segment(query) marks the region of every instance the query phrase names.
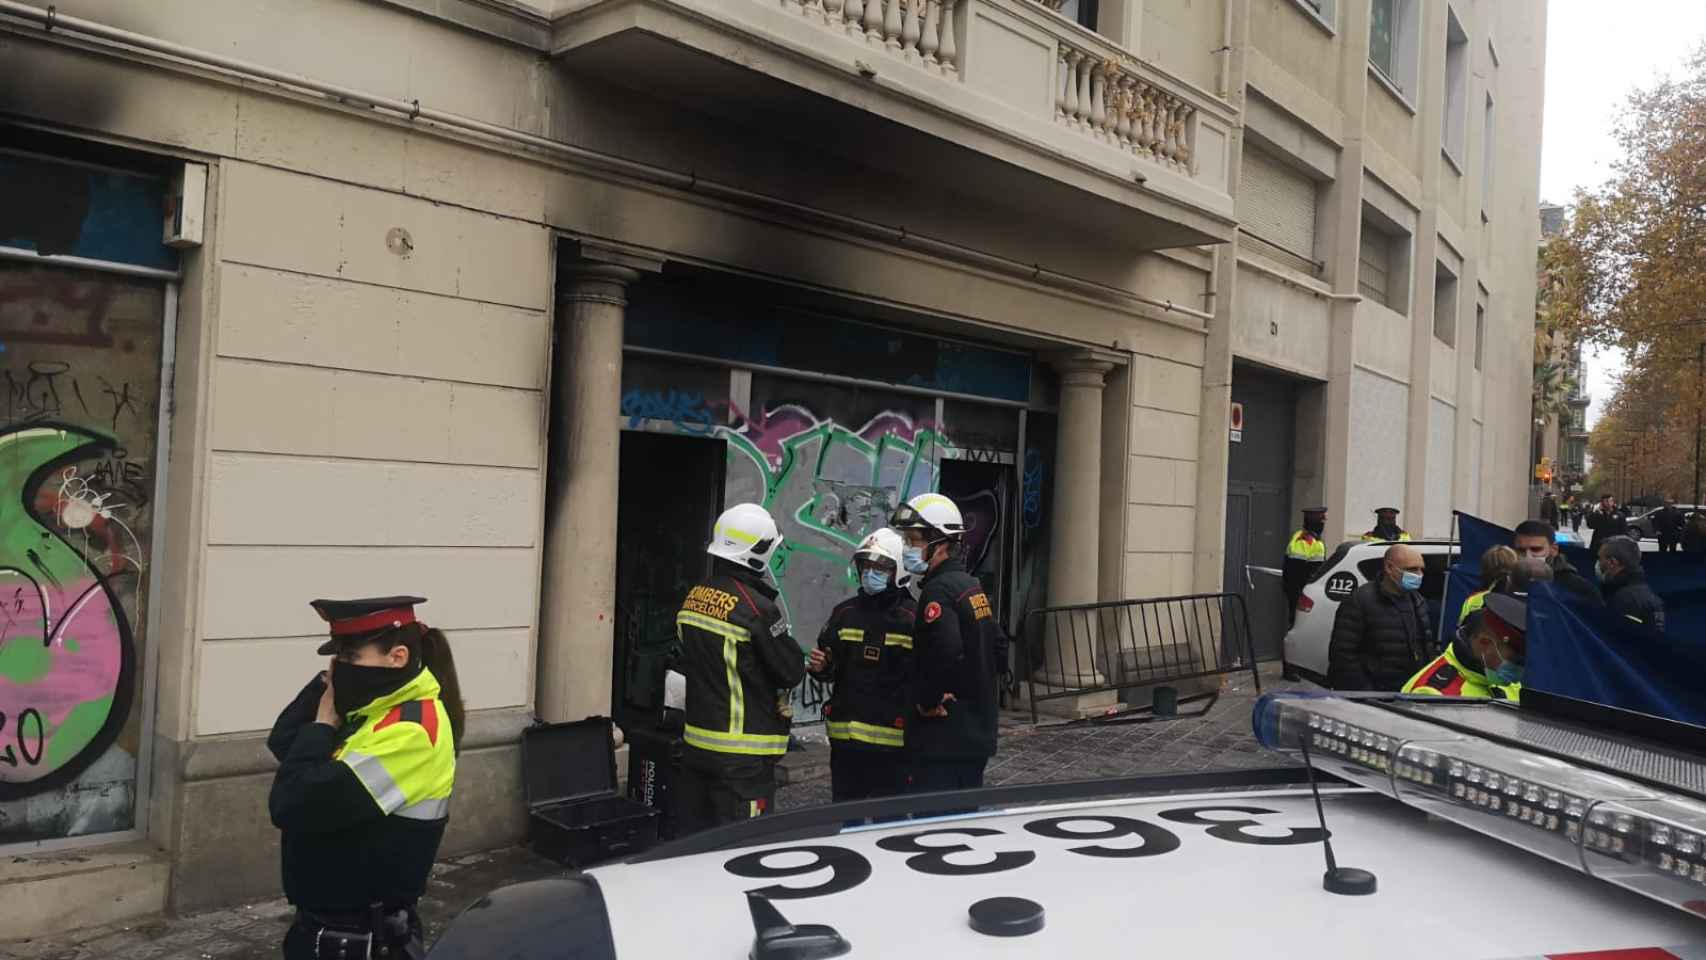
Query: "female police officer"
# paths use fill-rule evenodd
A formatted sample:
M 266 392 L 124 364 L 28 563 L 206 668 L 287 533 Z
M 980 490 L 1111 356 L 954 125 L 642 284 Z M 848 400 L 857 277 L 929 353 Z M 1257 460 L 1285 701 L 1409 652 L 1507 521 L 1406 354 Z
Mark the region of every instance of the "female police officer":
M 281 763 L 270 793 L 270 818 L 280 830 L 284 891 L 298 913 L 283 943 L 286 960 L 420 957 L 425 954 L 415 904 L 423 894 L 446 824 L 464 715 L 453 661 L 444 635 L 416 621 L 413 607 L 423 598 L 397 597 L 346 601 L 315 600 L 311 605 L 329 625 L 331 637 L 317 652 L 334 657 L 327 672 L 313 679 L 276 721 L 267 744 Z

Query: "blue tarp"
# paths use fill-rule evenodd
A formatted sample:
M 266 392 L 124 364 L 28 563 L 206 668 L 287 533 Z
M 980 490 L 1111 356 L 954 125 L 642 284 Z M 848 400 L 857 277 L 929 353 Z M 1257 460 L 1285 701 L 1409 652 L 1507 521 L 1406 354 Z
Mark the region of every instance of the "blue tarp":
M 1642 561 L 1652 587 L 1666 604 L 1666 632 L 1660 636 L 1605 609 L 1592 608 L 1552 584 L 1536 584 L 1529 597 L 1528 656 L 1524 687 L 1696 724 L 1706 724 L 1706 558 L 1681 554 L 1645 554 Z M 1468 594 L 1479 589 L 1479 558 L 1489 546 L 1511 543 L 1511 531 L 1471 516 L 1458 514 L 1463 558 L 1450 569 L 1444 606 L 1451 625 Z M 1583 547 L 1563 547 L 1569 561 L 1592 580 L 1594 576 L 1594 557 Z

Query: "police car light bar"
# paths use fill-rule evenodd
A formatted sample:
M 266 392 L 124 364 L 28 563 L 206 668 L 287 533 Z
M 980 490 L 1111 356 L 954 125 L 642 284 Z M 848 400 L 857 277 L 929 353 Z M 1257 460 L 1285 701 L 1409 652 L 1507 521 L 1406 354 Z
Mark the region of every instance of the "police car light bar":
M 1309 744 L 1309 763 L 1319 770 L 1377 791 L 1401 802 L 1606 881 L 1698 915 L 1706 915 L 1706 803 L 1695 797 L 1657 790 L 1646 785 L 1397 714 L 1368 703 L 1311 695 L 1267 694 L 1257 702 L 1252 720 L 1258 742 L 1275 751 L 1296 755 L 1303 740 Z

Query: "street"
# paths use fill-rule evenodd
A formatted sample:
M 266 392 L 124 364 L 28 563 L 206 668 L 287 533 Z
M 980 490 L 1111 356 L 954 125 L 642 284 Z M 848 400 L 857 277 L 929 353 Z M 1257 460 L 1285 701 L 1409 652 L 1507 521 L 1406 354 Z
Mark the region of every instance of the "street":
M 1257 746 L 1250 732 L 1250 710 L 1257 696 L 1248 674 L 1233 674 L 1216 703 L 1204 717 L 1132 724 L 1071 727 L 1031 726 L 1028 715 L 1005 714 L 998 753 L 985 774 L 988 785 L 1058 781 L 1271 766 L 1290 762 Z M 292 913 L 281 898 L 204 913 L 70 932 L 58 937 L 0 944 L 0 960 L 88 960 L 119 957 L 134 960 L 273 960 Z M 427 897 L 419 904 L 430 942 L 457 913 L 494 887 L 551 876 L 563 869 L 517 846 L 442 861 L 434 867 Z M 828 801 L 827 764 L 818 764 L 819 776 L 779 790 L 777 807 L 787 810 Z M 1294 689 L 1304 685 L 1282 681 L 1275 663 L 1262 669 L 1263 690 Z M 1200 708 L 1200 702 L 1181 704 L 1186 713 Z

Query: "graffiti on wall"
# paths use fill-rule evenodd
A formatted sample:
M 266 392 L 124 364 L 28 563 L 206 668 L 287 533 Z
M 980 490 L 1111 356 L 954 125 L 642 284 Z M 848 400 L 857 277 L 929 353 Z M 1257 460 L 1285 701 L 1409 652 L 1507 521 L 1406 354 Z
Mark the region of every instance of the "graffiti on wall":
M 724 503 L 759 502 L 775 516 L 785 539 L 771 562 L 783 609 L 801 646 L 809 649 L 834 606 L 858 589 L 849 558 L 854 548 L 869 532 L 885 526 L 895 507 L 911 497 L 937 489 L 941 460 L 960 452 L 935 421 L 901 409 L 885 409 L 849 424 L 797 402 L 776 403 L 746 412 L 724 400 L 706 401 L 702 394 L 684 391 L 630 389 L 624 393 L 621 412 L 630 429 L 648 428 L 723 439 L 728 447 Z M 967 556 L 974 569 L 989 551 L 999 529 L 1000 501 L 992 490 L 963 500 L 968 522 Z M 791 697 L 797 722 L 818 719 L 828 692 L 810 676 Z
M 127 829 L 134 824 L 137 757 L 140 747 L 140 682 L 153 519 L 164 292 L 161 283 L 36 265 L 0 264 L 0 843 L 50 839 Z

